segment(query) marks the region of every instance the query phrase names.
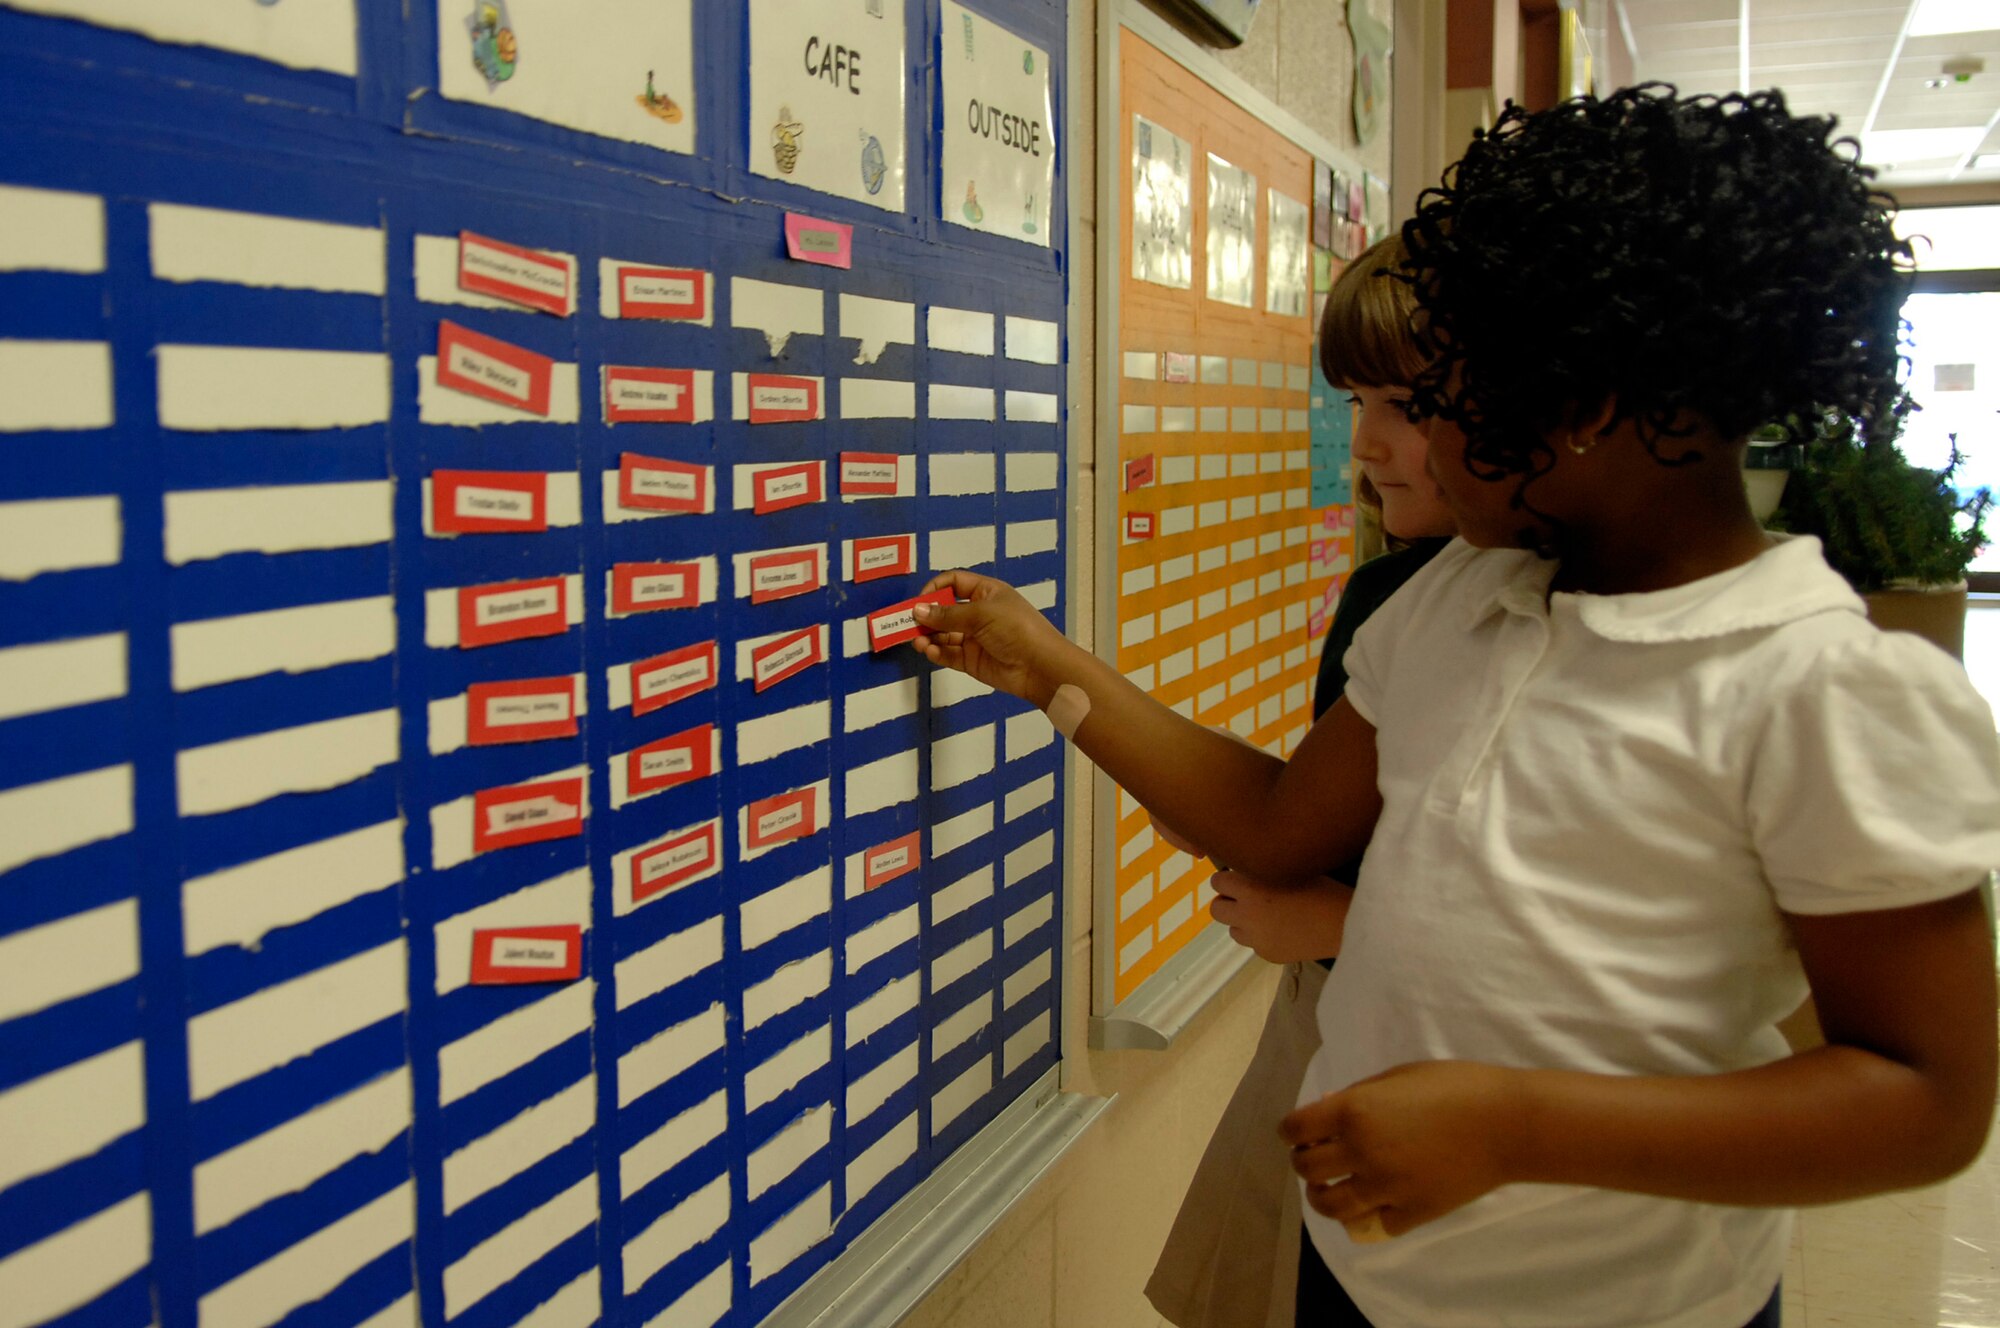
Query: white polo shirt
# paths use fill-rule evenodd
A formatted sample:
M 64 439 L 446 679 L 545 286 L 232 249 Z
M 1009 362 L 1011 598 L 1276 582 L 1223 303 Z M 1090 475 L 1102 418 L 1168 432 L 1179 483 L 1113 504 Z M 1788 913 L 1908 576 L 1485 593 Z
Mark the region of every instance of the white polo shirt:
M 1342 949 L 1317 1010 L 1324 1042 L 1304 1078 L 1303 1103 L 1400 1064 L 1446 1058 L 1612 1074 L 1709 1074 L 1756 1066 L 1787 1054 L 1775 1025 L 1807 992 L 1781 913 L 1827 914 L 1908 906 L 1968 891 L 2000 863 L 2000 752 L 1991 715 L 1954 660 L 1918 638 L 1874 630 L 1858 599 L 1805 538 L 1783 541 L 1746 566 L 1660 593 L 1612 596 L 1548 595 L 1554 565 L 1523 553 L 1451 544 L 1363 626 L 1347 656 L 1349 701 L 1377 728 L 1382 811 L 1363 866 Z M 1790 1213 L 1689 1203 L 1586 1188 L 1515 1184 L 1390 1242 L 1362 1246 L 1307 1208 L 1315 1246 L 1376 1328 L 1741 1328 L 1768 1298 L 1786 1259 Z

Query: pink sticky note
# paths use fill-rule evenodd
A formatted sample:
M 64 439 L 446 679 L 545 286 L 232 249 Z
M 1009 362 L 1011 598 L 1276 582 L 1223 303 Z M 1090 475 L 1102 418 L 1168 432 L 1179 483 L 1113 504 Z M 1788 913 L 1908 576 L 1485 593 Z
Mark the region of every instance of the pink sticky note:
M 852 268 L 852 229 L 850 225 L 815 219 L 798 214 L 787 214 L 785 218 L 785 234 L 789 256 L 794 260 L 845 269 Z

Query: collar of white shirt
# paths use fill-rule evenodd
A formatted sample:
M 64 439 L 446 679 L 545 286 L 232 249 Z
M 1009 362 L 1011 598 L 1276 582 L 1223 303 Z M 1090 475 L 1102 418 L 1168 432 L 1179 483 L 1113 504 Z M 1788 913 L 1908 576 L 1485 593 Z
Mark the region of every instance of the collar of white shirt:
M 1655 592 L 1614 595 L 1557 594 L 1556 599 L 1574 602 L 1582 624 L 1606 640 L 1631 643 L 1663 643 L 1713 638 L 1741 631 L 1767 629 L 1825 612 L 1866 613 L 1863 601 L 1825 562 L 1816 537 L 1773 534 L 1771 547 L 1752 561 L 1697 581 Z M 1502 611 L 1543 618 L 1549 613 L 1549 587 L 1558 563 L 1515 553 L 1518 563 L 1491 593 L 1474 601 L 1469 628 Z

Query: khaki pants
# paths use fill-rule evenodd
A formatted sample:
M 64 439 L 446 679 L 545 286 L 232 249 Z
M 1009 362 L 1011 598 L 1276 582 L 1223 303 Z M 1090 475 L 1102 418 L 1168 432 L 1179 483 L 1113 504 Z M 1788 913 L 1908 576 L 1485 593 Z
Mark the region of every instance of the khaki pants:
M 1276 1130 L 1280 1119 L 1294 1107 L 1307 1063 L 1320 1044 L 1315 1012 L 1327 971 L 1311 963 L 1290 966 L 1280 983 L 1254 1055 L 1202 1158 L 1145 1293 L 1157 1312 L 1179 1328 L 1293 1328 L 1302 1216 L 1299 1186 Z

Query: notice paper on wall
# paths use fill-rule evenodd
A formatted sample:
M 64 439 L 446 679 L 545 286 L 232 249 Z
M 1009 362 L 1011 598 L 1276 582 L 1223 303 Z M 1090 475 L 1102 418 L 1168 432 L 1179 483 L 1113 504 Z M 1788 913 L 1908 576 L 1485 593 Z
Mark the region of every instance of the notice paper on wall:
M 893 211 L 904 210 L 906 162 L 904 91 L 911 81 L 907 67 L 904 0 L 749 0 L 750 43 L 748 157 L 752 172 Z
M 939 67 L 942 105 L 942 217 L 955 224 L 1041 246 L 1048 246 L 1056 144 L 1048 53 L 953 0 L 941 0 Z

